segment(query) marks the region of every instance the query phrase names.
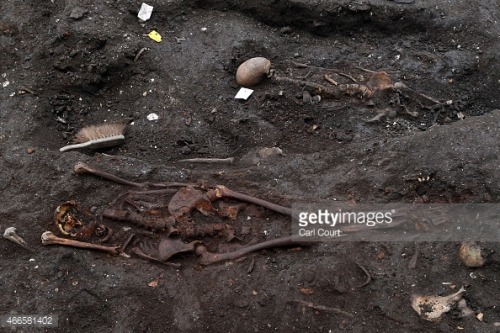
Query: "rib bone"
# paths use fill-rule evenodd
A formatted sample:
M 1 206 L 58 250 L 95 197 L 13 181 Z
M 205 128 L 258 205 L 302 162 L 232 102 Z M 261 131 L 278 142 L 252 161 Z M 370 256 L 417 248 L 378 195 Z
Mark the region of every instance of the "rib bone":
M 68 239 L 58 237 L 51 232 L 47 231 L 42 234 L 41 239 L 43 245 L 61 245 L 79 248 L 86 249 L 91 249 L 106 252 L 110 254 L 115 255 L 119 254 L 119 246 L 110 247 L 91 243 Z

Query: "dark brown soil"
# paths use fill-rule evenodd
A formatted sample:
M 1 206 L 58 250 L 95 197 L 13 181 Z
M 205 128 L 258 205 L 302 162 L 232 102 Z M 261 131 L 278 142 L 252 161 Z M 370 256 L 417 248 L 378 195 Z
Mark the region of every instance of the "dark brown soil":
M 159 236 L 130 224 L 102 219 L 102 213 L 121 194 L 132 188 L 94 177 L 74 175 L 73 167 L 78 160 L 136 182 L 186 182 L 213 186 L 218 184 L 290 207 L 296 202 L 423 203 L 500 203 L 499 157 L 500 97 L 500 6 L 497 0 L 470 1 L 416 0 L 413 5 L 381 0 L 155 1 L 152 18 L 144 23 L 136 18 L 142 1 L 66 0 L 2 0 L 0 4 L 0 220 L 1 232 L 13 225 L 35 252 L 31 253 L 4 238 L 0 242 L 0 314 L 57 314 L 59 328 L 17 328 L 25 332 L 493 332 L 500 330 L 500 243 L 479 243 L 492 256 L 482 268 L 468 268 L 458 259 L 459 242 L 416 243 L 326 242 L 302 248 L 269 249 L 248 255 L 244 259 L 203 267 L 195 254 L 182 254 L 172 259 L 180 268 L 150 262 L 131 254 L 130 258 L 59 246 L 42 246 L 39 236 L 47 230 L 57 233 L 52 217 L 58 204 L 74 199 L 98 221 L 115 230 L 107 245 L 120 244 L 131 231 L 140 239 Z M 322 77 L 328 73 L 342 84 L 353 84 L 342 72 L 362 82 L 373 74 L 362 70 L 385 71 L 393 82 L 402 82 L 415 92 L 381 91 L 370 101 L 343 94 L 317 97 L 313 89 L 273 79 L 263 81 L 247 101 L 233 99 L 239 87 L 235 80 L 236 69 L 244 60 L 257 56 L 269 57 L 276 75 L 317 83 L 336 90 Z M 290 218 L 248 205 L 234 221 L 193 214 L 195 220 L 233 224 L 242 244 L 290 235 Z M 435 324 L 421 319 L 411 306 L 411 294 L 448 295 L 465 285 L 467 303 L 482 320 L 452 311 Z M 125 144 L 115 148 L 58 152 L 85 125 L 116 121 L 128 122 Z M 207 237 L 201 239 L 212 252 L 225 251 L 239 242 Z M 181 158 L 235 158 L 234 164 L 181 163 Z M 256 153 L 263 147 L 280 147 L 285 155 L 260 160 Z M 154 28 L 164 37 L 160 44 L 146 37 Z M 388 113 L 378 121 L 366 122 L 384 110 Z M 360 288 L 367 277 L 360 266 L 369 273 L 373 281 Z M 325 308 L 337 308 L 352 315 L 339 314 Z M 159 120 L 147 120 L 149 113 L 157 113 Z M 415 268 L 408 268 L 412 258 L 417 259 Z M 421 93 L 441 102 L 435 104 Z M 316 309 L 303 305 L 309 301 Z

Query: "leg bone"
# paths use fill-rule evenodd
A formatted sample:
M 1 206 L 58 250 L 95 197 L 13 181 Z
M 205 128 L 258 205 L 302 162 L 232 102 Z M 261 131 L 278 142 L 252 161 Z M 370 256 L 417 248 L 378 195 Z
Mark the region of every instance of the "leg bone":
M 294 236 L 287 236 L 280 238 L 266 241 L 256 244 L 244 247 L 232 252 L 217 254 L 208 252 L 205 246 L 201 245 L 196 248 L 196 253 L 201 257 L 201 261 L 200 259 L 202 265 L 208 265 L 228 260 L 234 260 L 244 256 L 249 253 L 261 250 L 270 248 L 287 246 L 300 245 L 308 245 L 300 237 Z
M 51 231 L 47 231 L 42 234 L 41 239 L 43 245 L 61 245 L 68 246 L 85 249 L 90 249 L 102 251 L 110 254 L 115 255 L 119 254 L 120 247 L 116 246 L 112 247 L 95 244 L 69 239 L 62 238 L 55 236 Z
M 140 183 L 129 181 L 119 177 L 107 172 L 97 169 L 93 168 L 82 162 L 77 162 L 74 167 L 74 172 L 79 175 L 84 174 L 89 174 L 103 178 L 123 185 L 141 188 L 153 187 L 158 188 L 180 187 L 187 186 L 196 186 L 195 184 L 175 183 L 177 182 L 167 183 L 150 183 L 148 182 Z
M 213 190 L 208 192 L 208 196 L 213 200 L 220 198 L 230 198 L 257 205 L 264 207 L 273 211 L 284 215 L 291 216 L 292 213 L 290 208 L 281 206 L 264 200 L 231 190 L 224 186 L 219 185 Z

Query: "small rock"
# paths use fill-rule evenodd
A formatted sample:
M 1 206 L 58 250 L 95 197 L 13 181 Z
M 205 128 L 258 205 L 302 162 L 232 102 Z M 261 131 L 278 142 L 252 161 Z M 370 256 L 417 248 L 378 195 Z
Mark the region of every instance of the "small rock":
M 26 151 L 28 154 L 32 154 L 34 152 L 34 148 L 30 147 L 29 146 L 26 150 Z
M 292 29 L 290 26 L 286 26 L 280 29 L 280 34 L 287 34 L 292 33 L 293 30 Z
M 258 156 L 262 159 L 270 158 L 276 156 L 282 156 L 284 155 L 282 149 L 281 149 L 277 147 L 267 148 L 268 147 L 264 148 L 263 148 L 258 151 Z
M 315 103 L 319 103 L 321 101 L 321 97 L 320 95 L 316 95 L 312 97 L 312 102 Z
M 85 9 L 80 7 L 75 7 L 70 14 L 70 18 L 75 19 L 73 20 L 78 20 L 82 18 L 83 18 L 84 15 L 88 13 L 88 10 Z
M 463 242 L 460 247 L 459 253 L 459 257 L 462 262 L 468 267 L 474 268 L 481 267 L 485 264 L 486 261 L 482 254 L 482 248 L 477 244 L 469 242 Z
M 247 300 L 242 299 L 238 299 L 236 300 L 235 300 L 233 304 L 234 304 L 234 306 L 241 308 L 245 308 L 249 306 L 249 301 Z
M 397 111 L 396 111 L 392 109 L 387 113 L 387 117 L 391 119 L 393 119 L 397 117 Z
M 302 98 L 304 103 L 308 103 L 310 102 L 312 98 L 310 93 L 306 90 L 305 90 L 302 95 Z

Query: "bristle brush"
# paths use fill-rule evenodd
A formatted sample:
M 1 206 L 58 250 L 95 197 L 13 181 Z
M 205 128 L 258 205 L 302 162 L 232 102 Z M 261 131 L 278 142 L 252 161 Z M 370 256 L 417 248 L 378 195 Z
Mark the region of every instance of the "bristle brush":
M 72 141 L 74 144 L 67 145 L 59 149 L 62 152 L 82 148 L 93 148 L 91 149 L 110 147 L 116 146 L 122 144 L 125 140 L 124 132 L 125 130 L 126 124 L 122 123 L 108 123 L 110 124 L 93 125 L 82 128 L 74 137 Z

